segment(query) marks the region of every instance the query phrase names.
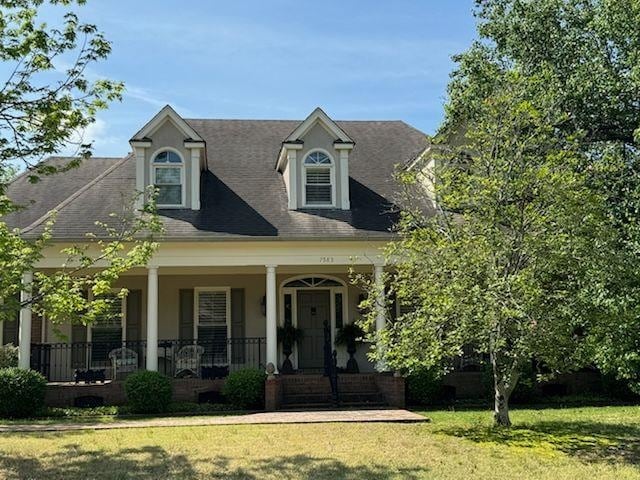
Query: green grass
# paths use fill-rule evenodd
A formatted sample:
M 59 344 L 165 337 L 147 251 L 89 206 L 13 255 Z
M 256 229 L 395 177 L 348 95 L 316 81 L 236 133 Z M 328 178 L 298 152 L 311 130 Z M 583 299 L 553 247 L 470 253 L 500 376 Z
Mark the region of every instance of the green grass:
M 0 439 L 0 478 L 66 478 L 126 478 L 299 479 L 475 479 L 640 479 L 640 407 L 619 406 L 564 409 L 516 410 L 512 415 L 515 427 L 510 430 L 491 429 L 489 412 L 475 410 L 458 412 L 442 411 L 424 412 L 433 421 L 423 424 L 346 424 L 256 425 L 156 428 L 29 434 L 1 434 Z

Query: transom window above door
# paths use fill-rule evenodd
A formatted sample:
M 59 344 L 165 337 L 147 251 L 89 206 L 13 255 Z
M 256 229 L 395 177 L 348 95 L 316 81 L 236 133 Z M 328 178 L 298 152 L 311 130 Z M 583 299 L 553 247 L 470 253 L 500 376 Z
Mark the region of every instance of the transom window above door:
M 304 162 L 304 196 L 305 206 L 313 207 L 316 206 L 334 206 L 334 164 L 332 160 L 328 155 L 321 151 L 313 151 L 306 156 Z
M 333 279 L 321 277 L 306 277 L 292 280 L 288 282 L 284 285 L 285 288 L 306 287 L 312 288 L 321 287 L 339 287 L 345 285 Z
M 152 168 L 153 183 L 158 191 L 157 204 L 161 207 L 183 207 L 185 202 L 184 195 L 184 162 L 179 154 L 170 150 L 165 150 L 156 154 L 153 159 Z

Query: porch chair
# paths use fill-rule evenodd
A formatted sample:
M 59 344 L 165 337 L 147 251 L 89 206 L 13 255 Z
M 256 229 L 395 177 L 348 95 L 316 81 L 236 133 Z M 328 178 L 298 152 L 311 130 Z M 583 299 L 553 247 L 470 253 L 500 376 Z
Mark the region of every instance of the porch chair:
M 120 378 L 124 375 L 137 371 L 138 367 L 138 353 L 130 348 L 122 347 L 110 351 L 108 356 L 111 362 L 114 380 Z
M 175 365 L 175 376 L 180 377 L 193 376 L 200 377 L 201 373 L 201 358 L 204 353 L 204 347 L 197 345 L 188 345 L 180 348 L 176 354 Z

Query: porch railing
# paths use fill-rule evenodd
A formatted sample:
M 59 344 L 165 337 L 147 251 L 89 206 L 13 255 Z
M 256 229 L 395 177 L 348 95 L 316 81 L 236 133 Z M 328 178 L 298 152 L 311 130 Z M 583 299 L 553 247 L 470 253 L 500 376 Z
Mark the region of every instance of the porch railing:
M 51 382 L 99 382 L 105 380 L 123 379 L 132 372 L 146 368 L 147 340 L 118 342 L 85 342 L 42 344 L 33 344 L 31 350 L 31 368 L 40 372 Z M 261 337 L 249 338 L 213 339 L 204 340 L 184 339 L 159 340 L 158 345 L 158 371 L 170 377 L 185 378 L 224 378 L 229 372 L 244 368 L 265 368 L 266 339 Z

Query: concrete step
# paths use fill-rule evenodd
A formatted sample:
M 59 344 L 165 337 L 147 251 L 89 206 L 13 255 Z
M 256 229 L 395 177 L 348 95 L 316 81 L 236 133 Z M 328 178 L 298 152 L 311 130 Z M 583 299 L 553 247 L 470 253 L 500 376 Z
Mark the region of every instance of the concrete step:
M 314 405 L 325 404 L 333 404 L 333 398 L 330 392 L 329 393 L 299 394 L 283 395 L 283 405 L 305 405 L 310 404 Z M 366 391 L 368 392 L 346 393 L 339 393 L 339 402 L 346 404 L 380 405 L 385 403 L 384 399 L 378 391 Z
M 304 404 L 309 403 L 311 404 L 328 403 L 332 401 L 332 397 L 331 392 L 327 393 L 311 393 L 289 394 L 283 394 L 283 404 Z
M 283 407 L 290 408 L 317 408 L 322 405 L 326 408 L 333 406 L 331 386 L 328 376 L 319 375 L 281 375 L 283 398 Z M 351 407 L 366 406 L 385 406 L 386 402 L 378 390 L 374 375 L 368 374 L 343 374 L 338 376 L 339 404 Z
M 384 403 L 384 397 L 377 391 L 372 392 L 354 392 L 356 393 L 339 392 L 339 397 L 340 401 L 348 403 L 356 402 L 357 403 Z
M 297 404 L 293 403 L 285 404 L 280 405 L 282 410 L 332 410 L 337 407 L 331 403 L 326 403 L 301 403 Z M 338 403 L 337 408 L 343 409 L 374 408 L 388 408 L 388 404 L 385 402 L 341 402 Z

